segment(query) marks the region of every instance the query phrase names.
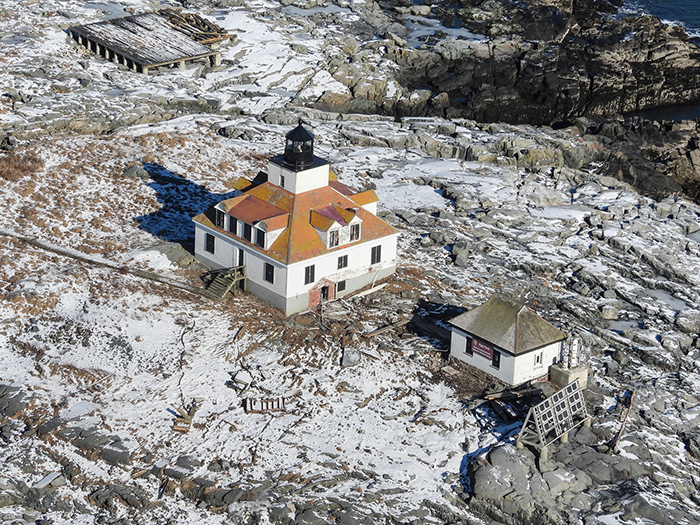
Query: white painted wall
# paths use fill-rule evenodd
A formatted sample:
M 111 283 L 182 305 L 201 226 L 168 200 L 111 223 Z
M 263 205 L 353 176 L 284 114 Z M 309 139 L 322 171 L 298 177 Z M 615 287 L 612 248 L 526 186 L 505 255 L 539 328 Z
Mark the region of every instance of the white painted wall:
M 511 385 L 517 385 L 546 375 L 551 365 L 561 360 L 562 342 L 554 343 L 540 349 L 517 356 L 512 355 L 500 349 L 501 354 L 500 367 L 497 369 L 491 365 L 491 360 L 478 354 L 468 355 L 466 349 L 467 334 L 452 326 L 451 339 L 451 355 Z M 541 364 L 536 363 L 537 354 L 542 354 Z
M 378 271 L 396 265 L 396 249 L 398 234 L 393 235 L 373 242 L 364 243 L 337 250 L 309 260 L 289 265 L 288 282 L 286 293 L 287 297 L 291 297 L 307 292 L 312 289 L 317 282 L 325 278 L 334 282 L 350 279 L 357 276 Z M 373 246 L 382 245 L 382 258 L 378 264 L 371 265 L 371 253 Z M 315 281 L 304 285 L 305 273 L 305 268 L 313 264 L 315 268 Z M 348 266 L 338 271 L 338 258 L 344 255 L 348 255 Z
M 499 350 L 501 354 L 500 367 L 497 369 L 491 365 L 492 360 L 477 354 L 469 355 L 465 352 L 466 348 L 466 341 L 468 336 L 463 332 L 455 327 L 452 327 L 451 338 L 451 355 L 509 384 L 512 384 L 512 378 L 514 361 L 513 357 L 495 347 L 494 350 Z
M 377 212 L 377 208 L 378 202 L 372 202 L 361 206 L 362 208 L 376 216 Z
M 231 261 L 233 260 L 234 252 L 233 246 L 230 242 L 228 236 L 212 228 L 207 227 L 199 223 L 195 223 L 195 257 L 199 258 L 200 256 L 212 262 L 222 268 L 227 268 L 232 266 Z M 215 249 L 214 253 L 206 251 L 206 233 L 213 235 L 215 239 Z
M 562 357 L 562 342 L 557 342 L 537 350 L 521 355 L 515 357 L 515 366 L 513 378 L 513 384 L 520 384 L 530 380 L 538 378 L 547 374 L 551 365 L 560 362 Z M 541 355 L 541 362 L 537 363 L 536 355 Z
M 329 164 L 326 163 L 322 165 L 298 172 L 286 168 L 270 161 L 268 164 L 268 181 L 289 191 L 296 194 L 321 188 L 327 186 L 329 182 Z M 280 185 L 281 176 L 284 176 L 285 180 L 284 186 Z

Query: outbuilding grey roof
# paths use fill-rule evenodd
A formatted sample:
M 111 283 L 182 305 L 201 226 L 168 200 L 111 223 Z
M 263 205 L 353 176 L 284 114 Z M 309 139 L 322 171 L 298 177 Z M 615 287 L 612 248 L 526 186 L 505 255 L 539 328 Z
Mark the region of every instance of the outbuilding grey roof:
M 450 320 L 450 324 L 461 330 L 515 355 L 521 354 L 563 340 L 567 337 L 564 333 L 543 319 L 522 303 L 506 297 L 500 294 L 496 294 L 483 304 Z

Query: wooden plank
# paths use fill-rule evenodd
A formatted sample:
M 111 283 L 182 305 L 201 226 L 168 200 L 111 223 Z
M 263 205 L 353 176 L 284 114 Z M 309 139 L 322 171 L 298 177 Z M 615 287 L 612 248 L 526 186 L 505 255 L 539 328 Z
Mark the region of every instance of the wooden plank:
M 621 425 L 620 429 L 616 435 L 611 442 L 608 453 L 617 453 L 618 451 L 619 442 L 624 432 L 628 416 L 631 410 L 636 390 L 633 390 L 630 395 L 629 404 L 625 409 L 621 417 Z
M 379 335 L 388 331 L 394 328 L 402 326 L 410 322 L 411 318 L 407 318 L 385 326 L 377 329 L 364 335 L 366 337 L 373 337 Z
M 365 291 L 361 292 L 360 292 L 352 296 L 352 298 L 360 298 L 380 290 L 387 286 L 387 283 L 384 283 Z
M 535 388 L 525 390 L 521 391 L 504 391 L 484 396 L 484 399 L 489 400 L 499 399 L 503 398 L 520 397 L 534 393 L 540 391 Z
M 191 420 L 191 418 L 187 412 L 182 408 L 178 407 L 177 406 L 175 410 L 176 410 L 184 420 Z

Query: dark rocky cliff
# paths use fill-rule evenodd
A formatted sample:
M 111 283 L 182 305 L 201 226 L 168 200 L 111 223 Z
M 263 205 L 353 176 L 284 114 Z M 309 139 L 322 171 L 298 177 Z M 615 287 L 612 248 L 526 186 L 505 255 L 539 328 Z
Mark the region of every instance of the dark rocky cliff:
M 461 0 L 462 7 L 456 13 L 465 28 L 489 37 L 488 42 L 472 42 L 456 40 L 438 42 L 434 47 L 415 53 L 396 52 L 393 58 L 401 68 L 400 79 L 407 88 L 428 87 L 434 93 L 445 93 L 449 96 L 451 111 L 476 120 L 542 124 L 586 114 L 608 115 L 700 100 L 700 52 L 681 28 L 665 26 L 653 17 L 617 18 L 609 14 L 617 8 L 610 2 L 543 0 L 518 4 L 505 0 Z M 430 107 L 402 107 L 403 114 L 427 114 Z

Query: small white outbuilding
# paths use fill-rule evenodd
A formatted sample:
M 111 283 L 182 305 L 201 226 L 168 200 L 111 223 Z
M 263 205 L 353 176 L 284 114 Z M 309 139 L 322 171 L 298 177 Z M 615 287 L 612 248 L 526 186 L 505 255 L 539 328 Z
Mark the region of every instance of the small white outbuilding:
M 547 375 L 550 366 L 562 361 L 563 343 L 567 336 L 558 329 L 543 319 L 523 304 L 497 293 L 483 304 L 450 320 L 451 330 L 451 355 L 513 386 Z

